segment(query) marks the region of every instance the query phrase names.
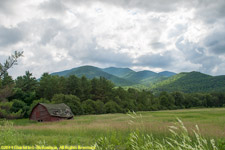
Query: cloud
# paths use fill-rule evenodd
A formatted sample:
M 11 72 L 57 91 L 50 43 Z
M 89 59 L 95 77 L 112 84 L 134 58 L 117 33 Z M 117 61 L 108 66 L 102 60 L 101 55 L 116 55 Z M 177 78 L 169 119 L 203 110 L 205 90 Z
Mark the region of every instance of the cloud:
M 210 52 L 214 53 L 215 54 L 224 54 L 225 52 L 225 34 L 224 30 L 218 30 L 220 31 L 215 31 L 209 34 L 204 40 L 204 44 Z
M 195 15 L 196 20 L 197 19 L 199 19 L 203 21 L 208 24 L 215 24 L 219 22 L 221 22 L 221 23 L 225 21 L 225 5 L 225 1 L 223 0 L 214 0 L 216 1 L 207 0 L 203 1 L 199 0 L 198 3 Z
M 63 2 L 59 0 L 57 1 L 52 0 L 48 0 L 43 2 L 39 5 L 39 8 L 43 10 L 43 11 L 47 13 L 58 14 L 65 13 L 67 9 L 66 6 L 62 3 Z
M 161 71 L 166 70 L 178 72 L 185 71 L 200 71 L 214 75 L 223 74 L 223 69 L 217 69 L 225 66 L 224 62 L 225 58 L 224 54 L 225 50 L 225 14 L 224 10 L 225 2 L 221 0 L 212 1 L 208 0 L 148 0 L 75 0 L 60 1 L 48 0 L 43 0 L 31 1 L 27 0 L 22 3 L 18 0 L 13 1 L 9 0 L 2 0 L 0 4 L 0 57 L 3 58 L 10 54 L 14 50 L 22 49 L 24 52 L 25 57 L 21 58 L 18 66 L 11 70 L 12 76 L 22 75 L 26 70 L 30 70 L 37 78 L 44 72 L 53 72 L 73 68 L 82 65 L 95 65 L 99 67 L 107 67 L 111 66 L 136 68 L 138 71 L 142 68 L 148 68 L 154 71 Z
M 3 26 L 0 26 L 0 45 L 1 47 L 8 46 L 8 45 L 16 43 L 22 40 L 23 38 L 23 36 L 21 32 L 18 28 L 7 28 Z
M 166 52 L 162 54 L 147 54 L 139 57 L 136 64 L 142 66 L 146 66 L 158 68 L 167 68 L 167 67 L 172 65 L 174 61 L 173 54 L 172 56 L 171 52 Z

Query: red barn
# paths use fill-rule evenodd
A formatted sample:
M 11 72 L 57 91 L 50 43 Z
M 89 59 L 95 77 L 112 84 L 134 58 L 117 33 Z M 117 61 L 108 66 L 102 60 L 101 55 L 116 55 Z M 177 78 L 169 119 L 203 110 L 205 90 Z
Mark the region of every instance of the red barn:
M 53 121 L 57 121 L 67 119 L 71 119 L 73 118 L 73 114 L 70 108 L 71 107 L 69 107 L 63 103 L 59 104 L 52 104 L 38 103 L 32 110 L 29 118 L 31 119 L 29 120 L 34 120 L 40 122 Z

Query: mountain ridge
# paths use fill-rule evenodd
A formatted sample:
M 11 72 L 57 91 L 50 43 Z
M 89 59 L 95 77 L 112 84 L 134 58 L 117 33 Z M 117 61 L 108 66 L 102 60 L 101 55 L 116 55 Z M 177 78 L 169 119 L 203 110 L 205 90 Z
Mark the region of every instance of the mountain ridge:
M 177 74 L 169 71 L 165 71 L 157 73 L 152 71 L 147 70 L 139 71 L 135 71 L 129 68 L 118 68 L 116 67 L 100 68 L 93 66 L 80 66 L 80 67 L 69 69 L 71 70 L 66 70 L 59 72 L 52 73 L 52 75 L 56 75 L 63 76 L 67 77 L 71 75 L 75 75 L 79 77 L 84 76 L 90 79 L 95 78 L 103 77 L 113 82 L 116 86 L 133 87 L 145 87 L 150 90 L 154 92 L 169 91 L 167 92 L 179 91 L 187 93 L 195 92 L 199 92 L 220 91 L 225 90 L 225 76 L 223 75 L 217 76 L 213 76 L 209 75 L 199 72 L 195 71 L 189 72 L 182 72 Z

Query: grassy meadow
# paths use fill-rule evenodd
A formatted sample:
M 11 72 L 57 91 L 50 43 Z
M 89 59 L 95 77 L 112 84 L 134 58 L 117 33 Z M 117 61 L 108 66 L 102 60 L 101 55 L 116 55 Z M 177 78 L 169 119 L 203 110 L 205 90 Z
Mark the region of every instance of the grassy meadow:
M 39 144 L 59 146 L 62 145 L 83 145 L 87 146 L 94 145 L 97 140 L 102 137 L 106 137 L 111 142 L 117 145 L 123 145 L 128 142 L 128 138 L 133 131 L 140 133 L 152 135 L 159 140 L 168 137 L 172 136 L 169 131 L 169 126 L 173 126 L 177 122 L 177 118 L 179 118 L 190 132 L 191 136 L 193 135 L 192 129 L 194 129 L 196 124 L 199 126 L 201 135 L 207 139 L 214 139 L 223 143 L 225 139 L 225 108 L 211 108 L 207 109 L 195 109 L 163 111 L 145 112 L 141 112 L 126 114 L 114 114 L 92 115 L 75 116 L 73 120 L 68 120 L 56 122 L 39 123 L 26 119 L 10 120 L 6 126 L 1 126 L 0 140 L 1 139 L 0 145 L 14 144 L 23 145 L 32 145 Z M 0 122 L 3 124 L 4 120 Z M 12 122 L 13 126 L 10 126 Z

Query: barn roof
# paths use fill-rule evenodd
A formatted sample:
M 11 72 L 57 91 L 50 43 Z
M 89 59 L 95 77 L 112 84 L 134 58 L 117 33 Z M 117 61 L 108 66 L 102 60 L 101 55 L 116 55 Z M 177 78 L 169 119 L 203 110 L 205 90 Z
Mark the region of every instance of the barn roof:
M 70 107 L 63 103 L 59 104 L 53 104 L 39 103 L 40 104 L 44 106 L 47 110 L 51 116 L 55 116 L 60 117 L 69 118 L 73 117 L 73 114 L 70 108 Z

